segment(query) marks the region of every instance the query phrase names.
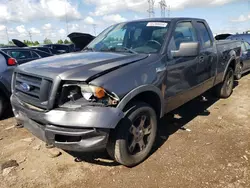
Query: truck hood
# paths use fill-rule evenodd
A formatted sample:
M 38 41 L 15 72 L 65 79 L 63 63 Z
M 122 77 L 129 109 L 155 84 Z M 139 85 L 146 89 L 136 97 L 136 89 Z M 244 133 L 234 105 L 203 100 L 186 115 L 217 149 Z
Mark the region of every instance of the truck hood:
M 12 39 L 12 42 L 18 47 L 28 47 L 28 46 L 19 40 L 17 39 Z
M 75 44 L 75 47 L 77 50 L 81 50 L 91 42 L 95 37 L 89 34 L 85 33 L 82 33 L 74 32 L 68 35 L 68 36 L 73 43 Z
M 149 56 L 145 54 L 128 54 L 105 52 L 80 52 L 78 53 L 70 53 L 62 55 L 54 56 L 37 60 L 18 66 L 17 71 L 18 71 L 32 75 L 35 75 L 47 78 L 54 79 L 58 76 L 63 80 L 91 81 L 95 78 L 107 73 L 118 68 L 138 61 L 144 59 Z

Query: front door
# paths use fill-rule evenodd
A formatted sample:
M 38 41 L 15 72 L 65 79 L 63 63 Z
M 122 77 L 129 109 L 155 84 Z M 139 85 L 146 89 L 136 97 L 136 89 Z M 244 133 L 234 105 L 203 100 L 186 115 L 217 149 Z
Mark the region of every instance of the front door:
M 189 100 L 195 97 L 196 94 L 199 93 L 199 89 L 198 84 L 199 85 L 196 72 L 197 69 L 198 57 L 172 57 L 171 51 L 179 50 L 180 44 L 184 42 L 198 42 L 197 34 L 193 25 L 192 21 L 184 21 L 177 23 L 175 30 L 169 44 L 168 49 L 167 67 L 165 88 L 165 94 L 164 92 L 165 100 L 165 111 L 168 112 L 180 106 Z

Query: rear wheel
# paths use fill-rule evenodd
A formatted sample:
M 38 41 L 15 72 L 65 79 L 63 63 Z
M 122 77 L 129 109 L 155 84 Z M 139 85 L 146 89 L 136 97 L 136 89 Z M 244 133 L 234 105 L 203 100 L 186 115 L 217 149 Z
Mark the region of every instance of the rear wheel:
M 138 164 L 147 158 L 153 146 L 155 140 L 157 128 L 157 119 L 156 114 L 153 108 L 147 104 L 138 102 L 129 107 L 127 111 L 125 112 L 126 116 L 119 124 L 115 130 L 111 133 L 109 142 L 107 148 L 107 150 L 111 157 L 115 159 L 118 162 L 126 166 L 130 167 L 134 166 Z
M 221 98 L 227 98 L 232 94 L 234 81 L 234 72 L 232 68 L 230 67 L 229 67 L 226 74 L 224 81 L 217 86 L 216 86 L 215 90 L 216 88 L 216 95 Z
M 237 73 L 235 77 L 237 80 L 240 80 L 242 76 L 242 74 L 243 66 L 241 62 L 237 67 L 237 72 L 236 70 Z

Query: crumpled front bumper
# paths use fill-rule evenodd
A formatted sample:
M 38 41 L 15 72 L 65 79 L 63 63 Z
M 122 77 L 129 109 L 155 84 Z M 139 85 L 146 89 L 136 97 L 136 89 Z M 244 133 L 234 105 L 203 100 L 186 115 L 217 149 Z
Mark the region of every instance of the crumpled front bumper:
M 49 144 L 52 144 L 59 148 L 70 151 L 77 151 L 84 152 L 93 151 L 105 148 L 108 140 L 109 134 L 110 129 L 114 129 L 118 123 L 124 116 L 123 112 L 119 108 L 103 107 L 87 106 L 83 108 L 69 111 L 68 109 L 58 109 L 52 110 L 48 112 L 38 111 L 31 109 L 26 104 L 21 101 L 14 95 L 12 95 L 11 100 L 13 111 L 17 120 L 21 122 L 30 132 L 40 139 Z

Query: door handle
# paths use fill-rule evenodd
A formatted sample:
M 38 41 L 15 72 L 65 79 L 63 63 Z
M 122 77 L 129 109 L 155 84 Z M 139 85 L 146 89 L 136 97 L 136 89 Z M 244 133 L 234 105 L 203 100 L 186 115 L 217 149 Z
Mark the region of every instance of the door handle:
M 160 66 L 162 67 L 157 67 L 156 70 L 157 74 L 158 73 L 166 71 L 166 66 Z
M 204 56 L 200 56 L 199 59 L 199 63 L 203 63 L 204 61 Z

